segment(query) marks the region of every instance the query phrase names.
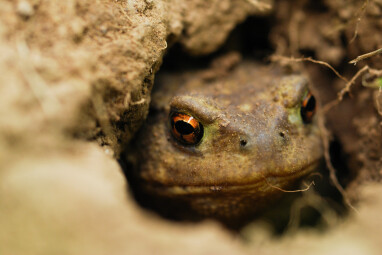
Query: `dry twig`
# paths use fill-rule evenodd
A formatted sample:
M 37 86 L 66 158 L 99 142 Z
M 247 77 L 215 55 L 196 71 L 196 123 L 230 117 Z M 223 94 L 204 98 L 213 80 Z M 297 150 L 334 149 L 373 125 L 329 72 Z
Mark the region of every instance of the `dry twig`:
M 358 62 L 367 58 L 369 58 L 382 53 L 382 48 L 381 48 L 379 49 L 378 49 L 374 51 L 358 56 L 354 59 L 350 61 L 349 60 L 349 64 L 354 64 L 355 66 Z

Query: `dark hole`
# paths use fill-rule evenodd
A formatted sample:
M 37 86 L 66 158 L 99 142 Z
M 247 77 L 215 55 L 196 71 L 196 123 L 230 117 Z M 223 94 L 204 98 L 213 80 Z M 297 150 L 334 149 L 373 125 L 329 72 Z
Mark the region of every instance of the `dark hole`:
M 193 126 L 186 122 L 182 121 L 178 121 L 175 123 L 175 127 L 178 132 L 183 135 L 187 135 L 193 133 L 194 131 L 194 130 Z
M 315 96 L 311 96 L 309 99 L 307 104 L 305 108 L 307 112 L 308 111 L 312 111 L 314 110 L 316 105 L 316 101 L 314 97 Z
M 305 57 L 311 57 L 315 59 L 316 57 L 315 51 L 311 50 L 312 49 L 303 48 L 298 51 Z
M 246 140 L 240 140 L 240 144 L 242 147 L 246 146 L 247 142 Z
M 330 144 L 329 151 L 332 165 L 336 170 L 336 175 L 340 183 L 343 187 L 346 187 L 355 177 L 356 173 L 351 173 L 349 168 L 346 162 L 348 162 L 349 158 L 349 156 L 345 153 L 341 143 L 340 142 L 336 136 L 335 136 L 331 142 Z
M 327 13 L 329 10 L 330 9 L 326 6 L 324 1 L 318 0 L 314 0 L 316 1 L 307 1 L 307 5 L 306 3 L 305 7 L 307 10 L 307 11 L 315 13 Z
M 280 132 L 279 134 L 283 139 L 285 136 L 286 135 L 282 132 Z
M 210 62 L 217 57 L 233 51 L 241 53 L 244 58 L 254 58 L 259 60 L 263 60 L 273 53 L 274 49 L 272 45 L 269 41 L 269 32 L 272 26 L 273 19 L 270 17 L 249 17 L 247 20 L 237 26 L 230 34 L 222 47 L 215 52 L 208 55 L 200 56 L 193 56 L 188 54 L 179 43 L 175 43 L 166 54 L 159 74 L 166 71 L 177 72 L 185 70 L 204 69 L 208 68 Z M 254 28 L 256 28 L 256 32 L 254 32 Z

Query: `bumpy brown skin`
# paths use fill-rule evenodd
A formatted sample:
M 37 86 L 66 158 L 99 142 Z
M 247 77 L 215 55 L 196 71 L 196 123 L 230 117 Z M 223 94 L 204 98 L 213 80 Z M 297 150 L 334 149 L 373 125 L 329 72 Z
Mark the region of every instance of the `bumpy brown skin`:
M 179 201 L 188 205 L 188 209 L 199 215 L 221 219 L 225 221 L 253 213 L 266 206 L 283 192 L 277 188 L 289 189 L 300 179 L 315 169 L 323 154 L 319 132 L 315 117 L 310 124 L 303 123 L 300 114 L 301 101 L 308 91 L 308 80 L 301 75 L 285 75 L 277 68 L 263 66 L 254 63 L 244 62 L 224 77 L 203 79 L 203 75 L 194 74 L 183 76 L 165 76 L 160 82 L 163 86 L 153 97 L 152 106 L 155 110 L 136 139 L 135 174 L 141 182 L 142 189 L 157 198 L 165 198 L 161 204 L 164 208 L 168 207 L 167 202 Z M 169 124 L 169 113 L 174 110 L 189 114 L 201 122 L 204 128 L 204 134 L 201 142 L 196 145 L 182 145 L 172 136 Z

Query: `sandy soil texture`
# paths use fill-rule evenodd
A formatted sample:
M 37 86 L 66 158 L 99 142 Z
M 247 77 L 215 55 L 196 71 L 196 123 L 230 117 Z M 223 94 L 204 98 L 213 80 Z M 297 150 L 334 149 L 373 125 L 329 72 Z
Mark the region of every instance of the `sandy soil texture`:
M 186 1 L 164 0 L 66 0 L 0 0 L 0 250 L 0 254 L 251 254 L 340 254 L 379 254 L 382 224 L 379 214 L 382 209 L 382 159 L 382 132 L 381 128 L 382 104 L 381 80 L 382 16 L 382 0 L 295 0 L 291 1 L 251 0 L 194 0 Z M 126 180 L 118 160 L 122 152 L 146 118 L 155 76 L 166 59 L 164 55 L 176 47 L 181 47 L 186 58 L 198 58 L 210 55 L 227 46 L 227 39 L 243 45 L 250 36 L 264 41 L 270 53 L 264 61 L 274 61 L 291 68 L 298 68 L 309 74 L 319 95 L 327 132 L 322 139 L 334 139 L 337 149 L 328 149 L 340 183 L 344 187 L 345 203 L 351 203 L 356 209 L 349 209 L 347 216 L 336 216 L 329 210 L 322 211 L 324 228 L 314 228 L 291 230 L 276 238 L 264 224 L 251 224 L 242 231 L 241 237 L 226 230 L 216 222 L 208 221 L 196 224 L 185 224 L 163 220 L 154 213 L 142 209 L 130 194 Z M 375 52 L 357 59 L 357 65 L 347 63 L 369 52 Z M 257 49 L 245 49 L 241 53 L 251 58 L 250 52 Z M 248 17 L 256 17 L 252 22 L 241 25 Z M 244 31 L 238 36 L 234 31 L 240 26 Z

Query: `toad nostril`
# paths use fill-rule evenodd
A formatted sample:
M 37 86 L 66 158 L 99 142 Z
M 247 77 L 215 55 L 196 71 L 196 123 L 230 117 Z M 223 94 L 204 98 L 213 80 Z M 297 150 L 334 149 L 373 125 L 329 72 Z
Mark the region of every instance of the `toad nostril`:
M 247 140 L 243 139 L 241 139 L 240 142 L 240 146 L 245 147 L 247 144 Z
M 282 141 L 285 145 L 286 144 L 289 142 L 288 132 L 281 131 L 277 134 L 279 134 L 279 138 L 280 136 Z

